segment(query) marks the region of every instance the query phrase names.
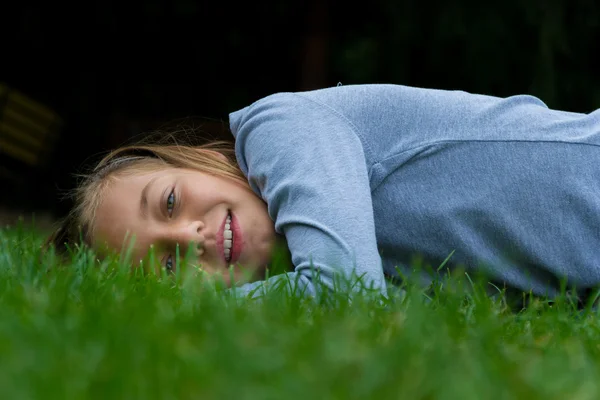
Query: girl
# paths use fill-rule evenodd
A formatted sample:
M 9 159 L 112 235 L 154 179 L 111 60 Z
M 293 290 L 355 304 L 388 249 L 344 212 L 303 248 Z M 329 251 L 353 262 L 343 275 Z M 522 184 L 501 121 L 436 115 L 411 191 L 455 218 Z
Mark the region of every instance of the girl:
M 245 266 L 257 280 L 268 266 L 274 244 L 283 237 L 291 254 L 293 272 L 245 284 L 239 288 L 245 294 L 286 277 L 300 289 L 314 294 L 318 282 L 332 289 L 336 277 L 360 277 L 363 284 L 386 294 L 385 275 L 395 280 L 411 274 L 415 256 L 434 268 L 446 261 L 446 268 L 464 267 L 469 271 L 484 271 L 492 282 L 544 296 L 556 296 L 562 279 L 581 290 L 600 284 L 600 111 L 584 114 L 552 110 L 537 98 L 523 94 L 505 99 L 456 91 L 432 90 L 393 85 L 354 85 L 297 93 L 276 93 L 230 115 L 230 126 L 235 142 L 234 148 L 224 148 L 222 143 L 192 146 L 150 144 L 124 147 L 105 156 L 77 191 L 75 208 L 53 239 L 58 246 L 81 237 L 101 254 L 106 249 L 120 250 L 128 234 L 134 236 L 133 256 L 142 259 L 152 245 L 165 269 L 174 270 L 176 246 L 192 252 L 204 270 L 228 278 L 228 265 Z M 422 270 L 419 277 L 427 284 L 434 276 Z M 242 277 L 236 268 L 235 283 Z

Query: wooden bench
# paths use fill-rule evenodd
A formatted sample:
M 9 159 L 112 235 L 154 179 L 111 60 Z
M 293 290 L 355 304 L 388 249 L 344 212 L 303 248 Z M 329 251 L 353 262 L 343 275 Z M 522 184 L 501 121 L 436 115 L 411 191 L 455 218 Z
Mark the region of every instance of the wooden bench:
M 0 83 L 0 157 L 0 176 L 6 178 L 17 179 L 20 170 L 34 170 L 42 168 L 46 165 L 62 126 L 62 120 L 56 113 L 44 105 L 29 98 L 18 91 Z

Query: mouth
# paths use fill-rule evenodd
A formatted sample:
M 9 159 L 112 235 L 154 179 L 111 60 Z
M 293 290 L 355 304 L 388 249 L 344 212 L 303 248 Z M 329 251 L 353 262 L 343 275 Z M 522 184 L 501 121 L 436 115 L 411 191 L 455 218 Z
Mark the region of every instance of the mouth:
M 231 215 L 232 214 L 228 213 L 225 222 L 223 232 L 223 253 L 225 260 L 227 263 L 231 262 L 232 257 L 231 255 L 233 244 L 233 232 L 231 228 Z
M 237 262 L 240 256 L 242 248 L 242 236 L 240 227 L 236 217 L 231 211 L 228 211 L 220 230 L 219 239 L 217 243 L 219 252 L 221 254 L 222 258 L 227 265 Z

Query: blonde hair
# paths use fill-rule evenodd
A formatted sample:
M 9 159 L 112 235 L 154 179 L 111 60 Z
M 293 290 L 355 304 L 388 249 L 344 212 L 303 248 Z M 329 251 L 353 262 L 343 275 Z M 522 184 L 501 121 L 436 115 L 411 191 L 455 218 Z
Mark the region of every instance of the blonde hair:
M 138 144 L 127 145 L 110 152 L 101 159 L 90 172 L 79 176 L 80 182 L 70 195 L 75 205 L 46 242 L 45 247 L 54 246 L 58 253 L 64 253 L 68 246 L 83 244 L 90 245 L 92 240 L 96 212 L 107 189 L 114 180 L 120 176 L 160 170 L 164 168 L 188 168 L 213 175 L 231 179 L 250 189 L 247 181 L 236 161 L 233 142 L 213 141 L 203 144 L 181 143 L 174 133 L 157 132 Z M 159 140 L 152 140 L 158 136 Z

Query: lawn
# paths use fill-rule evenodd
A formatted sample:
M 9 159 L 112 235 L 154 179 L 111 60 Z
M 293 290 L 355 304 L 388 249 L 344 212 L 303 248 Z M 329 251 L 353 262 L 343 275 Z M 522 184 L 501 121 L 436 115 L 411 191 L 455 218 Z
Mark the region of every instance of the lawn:
M 274 290 L 260 301 L 232 297 L 189 273 L 174 278 L 132 274 L 124 261 L 112 259 L 99 264 L 88 251 L 74 251 L 67 266 L 50 253 L 42 257 L 39 250 L 43 237 L 30 227 L 0 229 L 0 399 L 445 399 L 600 399 L 600 326 L 597 310 L 578 310 L 569 300 L 545 301 L 534 298 L 526 309 L 508 307 L 502 296 L 486 297 L 482 285 L 457 275 L 453 285 L 435 289 L 427 295 L 417 288 L 406 287 L 406 295 L 386 301 L 362 294 L 347 302 L 342 293 L 320 303 Z

